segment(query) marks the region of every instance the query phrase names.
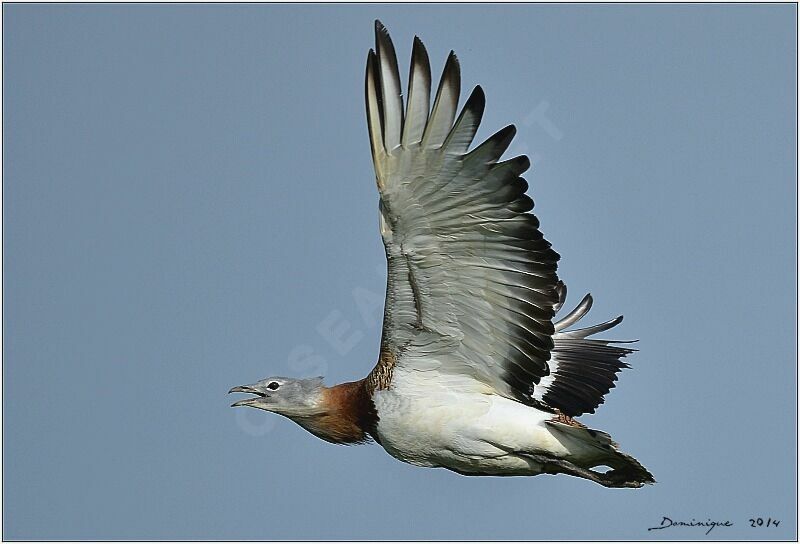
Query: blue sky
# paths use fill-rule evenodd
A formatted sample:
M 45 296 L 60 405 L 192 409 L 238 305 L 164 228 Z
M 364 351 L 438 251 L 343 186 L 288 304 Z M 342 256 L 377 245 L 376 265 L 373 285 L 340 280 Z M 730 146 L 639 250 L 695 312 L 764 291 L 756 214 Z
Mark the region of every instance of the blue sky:
M 525 6 L 3 5 L 4 11 L 4 428 L 4 537 L 14 539 L 209 538 L 213 539 L 384 538 L 472 539 L 701 538 L 703 532 L 685 527 L 647 532 L 663 518 L 733 521 L 711 538 L 793 538 L 796 534 L 796 170 L 795 5 L 529 5 Z M 558 271 L 570 289 L 569 306 L 591 290 L 594 322 L 625 314 L 617 338 L 639 338 L 639 350 L 603 406 L 583 421 L 608 433 L 653 471 L 659 484 L 642 490 L 611 490 L 569 477 L 473 478 L 401 464 L 376 447 L 334 447 L 278 416 L 229 408 L 228 388 L 271 375 L 325 375 L 328 384 L 363 377 L 377 358 L 385 274 L 363 102 L 363 71 L 376 17 L 391 31 L 405 76 L 414 33 L 424 39 L 437 75 L 450 48 L 461 58 L 464 92 L 481 83 L 488 98 L 480 139 L 513 122 L 519 133 L 509 153 L 531 155 L 534 167 L 526 174 L 543 231 L 562 257 Z M 750 528 L 749 517 L 780 519 L 779 527 Z

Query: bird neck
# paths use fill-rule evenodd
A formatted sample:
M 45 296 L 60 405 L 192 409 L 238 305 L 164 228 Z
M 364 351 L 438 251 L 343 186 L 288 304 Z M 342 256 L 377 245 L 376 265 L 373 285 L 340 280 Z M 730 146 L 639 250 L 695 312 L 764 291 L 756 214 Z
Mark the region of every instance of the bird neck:
M 312 416 L 293 418 L 299 424 L 311 433 L 328 442 L 339 444 L 352 444 L 366 442 L 374 430 L 377 423 L 377 416 L 374 405 L 364 380 L 342 383 L 329 388 L 323 387 L 320 404 L 320 413 Z

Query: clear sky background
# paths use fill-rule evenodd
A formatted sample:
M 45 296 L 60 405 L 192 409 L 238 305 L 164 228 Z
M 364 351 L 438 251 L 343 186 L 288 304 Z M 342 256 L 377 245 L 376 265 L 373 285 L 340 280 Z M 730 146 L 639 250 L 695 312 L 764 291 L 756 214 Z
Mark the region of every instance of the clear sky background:
M 288 6 L 266 5 L 3 5 L 4 12 L 4 192 L 3 537 L 14 539 L 191 539 L 408 538 L 457 539 L 703 538 L 701 530 L 678 528 L 647 532 L 663 518 L 733 521 L 710 538 L 793 538 L 796 533 L 796 362 L 795 5 Z M 337 447 L 320 441 L 284 418 L 229 406 L 228 388 L 272 375 L 326 375 L 327 384 L 364 377 L 377 357 L 385 271 L 363 101 L 363 71 L 376 17 L 393 33 L 405 77 L 414 33 L 426 43 L 437 78 L 449 49 L 460 55 L 465 92 L 480 83 L 488 96 L 481 138 L 512 122 L 520 131 L 510 152 L 534 158 L 528 178 L 544 233 L 562 256 L 559 272 L 569 287 L 569 307 L 591 290 L 597 303 L 589 316 L 595 323 L 624 313 L 616 339 L 640 338 L 638 352 L 599 412 L 582 420 L 609 433 L 652 471 L 660 483 L 642 490 L 611 490 L 571 477 L 475 478 L 399 463 L 377 446 Z M 779 518 L 778 528 L 750 528 L 749 517 Z

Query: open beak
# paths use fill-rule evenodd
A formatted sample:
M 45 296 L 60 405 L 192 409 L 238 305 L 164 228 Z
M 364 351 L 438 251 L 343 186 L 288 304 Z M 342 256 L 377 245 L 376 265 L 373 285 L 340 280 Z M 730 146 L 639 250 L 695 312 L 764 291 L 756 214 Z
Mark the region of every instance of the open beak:
M 246 393 L 256 395 L 256 396 L 238 401 L 232 404 L 231 407 L 248 406 L 252 406 L 258 402 L 259 400 L 268 396 L 266 393 L 259 389 L 257 384 L 255 385 L 244 385 L 231 388 L 228 394 L 233 393 Z

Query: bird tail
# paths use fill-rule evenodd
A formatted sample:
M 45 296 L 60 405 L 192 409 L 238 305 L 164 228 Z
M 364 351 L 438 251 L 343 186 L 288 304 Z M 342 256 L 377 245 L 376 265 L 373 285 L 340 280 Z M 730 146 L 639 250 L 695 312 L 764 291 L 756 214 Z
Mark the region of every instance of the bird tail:
M 606 487 L 617 488 L 636 488 L 655 483 L 653 475 L 634 457 L 621 451 L 618 444 L 611 439 L 610 435 L 602 431 L 591 429 L 578 425 L 571 425 L 555 421 L 546 422 L 554 432 L 565 438 L 568 443 L 572 443 L 575 450 L 579 452 L 569 461 L 561 461 L 558 472 L 564 472 L 591 480 Z M 591 469 L 599 466 L 606 466 L 612 468 L 606 472 L 600 472 Z

